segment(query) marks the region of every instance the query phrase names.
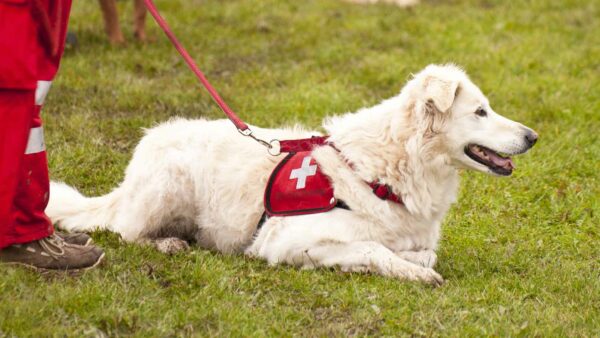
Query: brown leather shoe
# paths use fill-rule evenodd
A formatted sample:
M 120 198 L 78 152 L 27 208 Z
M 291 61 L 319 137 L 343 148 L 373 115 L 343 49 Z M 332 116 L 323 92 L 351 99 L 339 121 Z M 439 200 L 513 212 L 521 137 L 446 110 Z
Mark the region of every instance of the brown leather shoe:
M 55 235 L 61 238 L 65 243 L 83 246 L 87 246 L 91 244 L 93 242 L 92 238 L 88 235 L 84 233 L 67 233 L 63 232 L 55 231 Z
M 104 252 L 100 248 L 93 246 L 83 246 L 68 244 L 63 241 L 60 237 L 52 235 L 51 236 L 35 241 L 23 244 L 11 246 L 0 250 L 0 263 L 11 264 L 16 264 L 41 269 L 66 270 L 76 270 L 89 269 L 98 265 L 102 260 L 104 256 Z

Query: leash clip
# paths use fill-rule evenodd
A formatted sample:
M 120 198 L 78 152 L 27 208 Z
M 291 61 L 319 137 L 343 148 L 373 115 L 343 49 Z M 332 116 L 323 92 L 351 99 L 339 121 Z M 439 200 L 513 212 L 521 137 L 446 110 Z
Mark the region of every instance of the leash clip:
M 252 138 L 254 140 L 267 148 L 268 153 L 273 156 L 277 156 L 281 153 L 280 142 L 279 140 L 275 139 L 274 139 L 269 142 L 266 141 L 255 136 L 250 128 L 248 128 L 243 130 L 239 129 L 238 128 L 238 132 L 244 136 Z

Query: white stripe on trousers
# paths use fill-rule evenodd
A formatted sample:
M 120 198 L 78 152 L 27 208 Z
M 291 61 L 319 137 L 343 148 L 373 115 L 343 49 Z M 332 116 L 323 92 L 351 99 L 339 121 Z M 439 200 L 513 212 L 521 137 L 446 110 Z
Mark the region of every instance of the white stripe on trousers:
M 43 127 L 39 127 L 31 128 L 30 131 L 27 146 L 25 151 L 25 155 L 38 153 L 42 152 L 46 150 L 45 145 Z M 37 85 L 35 93 L 35 105 L 40 106 L 43 104 L 51 86 L 52 81 L 37 81 Z
M 51 86 L 52 82 L 53 81 L 43 81 L 39 80 L 41 81 L 37 81 L 37 85 L 35 95 L 35 104 L 39 106 L 43 105 L 43 104 Z
M 43 127 L 38 127 L 30 129 L 29 137 L 27 145 L 25 152 L 26 155 L 31 154 L 39 153 L 45 151 L 45 147 Z

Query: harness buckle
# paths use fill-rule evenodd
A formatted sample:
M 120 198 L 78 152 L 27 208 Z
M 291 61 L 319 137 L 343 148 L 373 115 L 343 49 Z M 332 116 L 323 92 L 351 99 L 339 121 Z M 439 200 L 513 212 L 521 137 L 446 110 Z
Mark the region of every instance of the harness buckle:
M 279 140 L 277 139 L 272 139 L 269 143 L 268 152 L 270 155 L 275 156 L 281 154 L 281 145 Z
M 378 183 L 373 185 L 373 193 L 382 200 L 387 200 L 391 193 L 388 185 L 380 184 Z

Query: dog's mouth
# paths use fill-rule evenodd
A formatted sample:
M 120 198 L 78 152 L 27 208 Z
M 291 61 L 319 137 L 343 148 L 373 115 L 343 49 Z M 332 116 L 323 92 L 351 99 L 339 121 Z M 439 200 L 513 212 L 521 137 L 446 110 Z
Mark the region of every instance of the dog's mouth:
M 466 155 L 475 161 L 488 167 L 490 171 L 498 175 L 507 176 L 511 175 L 513 170 L 515 167 L 512 159 L 508 156 L 479 145 L 471 144 L 466 146 L 464 151 Z

